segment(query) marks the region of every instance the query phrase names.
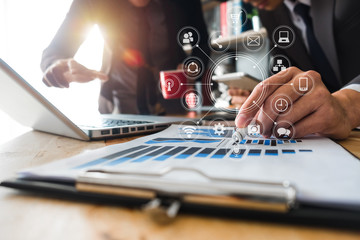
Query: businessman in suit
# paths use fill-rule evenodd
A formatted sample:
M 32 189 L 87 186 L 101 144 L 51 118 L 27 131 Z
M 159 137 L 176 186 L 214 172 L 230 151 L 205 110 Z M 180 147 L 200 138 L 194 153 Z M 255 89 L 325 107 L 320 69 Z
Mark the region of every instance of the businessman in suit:
M 165 108 L 166 113 L 184 111 L 179 100 L 164 100 L 159 90 L 159 71 L 174 69 L 186 58 L 186 54 L 177 42 L 178 31 L 185 26 L 191 26 L 197 29 L 201 37 L 199 44 L 203 51 L 208 52 L 206 25 L 203 18 L 200 0 L 177 0 L 171 1 L 159 0 L 74 0 L 66 17 L 51 43 L 43 52 L 41 67 L 44 73 L 43 82 L 48 86 L 67 88 L 71 82 L 87 82 L 97 78 L 102 80 L 99 102 L 99 113 L 112 113 L 116 112 L 132 114 L 161 114 Z M 94 24 L 98 24 L 105 41 L 105 45 L 102 69 L 100 72 L 88 69 L 77 62 L 72 58 L 85 38 L 88 31 Z M 204 55 L 196 46 L 191 53 L 206 62 Z
M 288 48 L 282 49 L 275 46 L 273 53 L 286 55 L 294 67 L 289 68 L 284 71 L 272 76 L 257 86 L 243 104 L 236 119 L 236 125 L 241 128 L 246 126 L 254 119 L 261 123 L 262 132 L 264 136 L 270 136 L 277 123 L 282 123 L 284 128 L 290 128 L 294 129 L 292 136 L 297 138 L 313 133 L 338 139 L 346 138 L 353 128 L 360 126 L 360 10 L 360 1 L 346 0 L 243 0 L 252 4 L 259 9 L 260 18 L 270 37 L 278 26 L 287 25 L 294 30 L 296 39 L 293 45 Z M 282 114 L 271 106 L 280 94 L 289 96 L 291 107 L 288 114 Z M 304 94 L 296 94 L 293 89 L 298 86 L 300 77 L 307 77 L 313 80 L 310 84 L 311 92 Z M 263 88 L 267 88 L 264 97 L 256 104 L 260 106 L 251 111 L 247 111 L 260 97 Z M 240 95 L 234 90 L 231 95 Z

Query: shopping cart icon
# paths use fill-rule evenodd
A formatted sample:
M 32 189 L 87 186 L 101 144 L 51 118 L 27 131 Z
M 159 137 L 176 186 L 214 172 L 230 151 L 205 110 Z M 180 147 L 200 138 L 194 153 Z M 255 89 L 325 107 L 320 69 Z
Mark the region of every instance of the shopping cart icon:
M 231 18 L 233 24 L 238 24 L 240 19 L 240 14 L 242 13 L 232 13 L 234 14 L 230 14 L 230 18 Z

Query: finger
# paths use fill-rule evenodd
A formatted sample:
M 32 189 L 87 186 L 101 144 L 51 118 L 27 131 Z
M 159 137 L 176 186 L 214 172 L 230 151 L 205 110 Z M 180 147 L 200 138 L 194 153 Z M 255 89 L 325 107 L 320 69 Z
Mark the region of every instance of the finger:
M 42 81 L 43 81 L 43 82 L 47 87 L 51 87 L 52 86 L 49 82 L 45 75 L 44 73 Z
M 47 81 L 48 85 L 60 88 L 62 88 L 62 85 L 58 83 L 57 79 L 56 81 L 56 76 L 54 75 L 52 70 L 49 70 L 45 73 L 44 78 Z
M 322 120 L 324 117 L 322 113 L 317 111 L 309 115 L 295 124 L 294 129 L 295 129 L 295 133 L 293 134 L 293 138 L 301 138 L 307 135 L 315 133 L 321 133 L 323 129 L 324 123 L 323 125 Z
M 247 100 L 243 105 L 240 110 L 235 122 L 238 128 L 242 128 L 246 126 L 246 120 L 253 117 L 264 102 L 271 94 L 284 84 L 288 82 L 296 75 L 301 72 L 298 68 L 292 67 L 281 72 L 265 80 L 257 85 L 252 92 Z
M 103 73 L 99 71 L 92 70 L 93 72 L 94 77 L 97 78 L 102 81 L 108 81 L 108 77 L 107 74 Z
M 296 123 L 307 117 L 309 115 L 315 112 L 323 103 L 324 99 L 318 91 L 317 91 L 307 95 L 305 95 L 300 98 L 294 103 L 288 115 L 280 115 L 277 119 L 277 123 L 284 122 L 288 122 L 294 125 Z M 326 91 L 328 90 L 323 90 Z
M 83 83 L 91 81 L 97 78 L 98 78 L 103 81 L 107 81 L 108 80 L 108 76 L 105 74 L 99 71 L 93 70 L 91 70 L 80 64 L 74 60 L 72 59 L 71 58 L 68 62 L 69 69 L 72 76 L 72 78 L 71 76 L 73 82 L 78 82 Z
M 241 96 L 233 96 L 231 102 L 233 105 L 241 105 L 246 101 L 247 97 Z
M 52 76 L 54 81 L 59 85 L 59 87 L 63 88 L 67 88 L 69 87 L 69 83 L 66 77 L 65 76 L 66 71 L 67 71 L 66 67 L 62 66 L 58 66 L 51 69 Z
M 248 96 L 250 95 L 250 91 L 249 90 L 245 90 L 237 88 L 230 88 L 228 91 L 230 96 Z

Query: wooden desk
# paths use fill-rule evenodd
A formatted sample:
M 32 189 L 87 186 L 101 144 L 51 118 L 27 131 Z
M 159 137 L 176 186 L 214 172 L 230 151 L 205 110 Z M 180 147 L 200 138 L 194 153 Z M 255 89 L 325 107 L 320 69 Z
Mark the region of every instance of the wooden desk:
M 162 226 L 155 223 L 139 210 L 115 206 L 62 199 L 49 198 L 43 196 L 28 194 L 5 188 L 0 188 L 0 239 L 29 239 L 33 240 L 46 239 L 76 240 L 85 239 L 123 240 L 132 239 L 146 240 L 156 239 L 160 240 L 177 239 L 282 239 L 290 240 L 307 239 L 345 240 L 350 239 L 360 239 L 360 232 L 311 227 L 278 224 L 269 222 L 261 222 L 239 219 L 229 219 L 210 217 L 203 217 L 186 214 L 180 214 L 175 222 L 169 225 Z M 34 131 L 25 130 L 23 134 L 0 145 L 0 181 L 12 176 L 20 169 L 35 166 L 74 155 L 89 149 L 95 149 L 106 145 L 125 141 L 130 139 L 111 140 L 111 141 L 84 142 Z M 349 139 L 340 143 L 360 157 L 360 132 L 353 132 Z

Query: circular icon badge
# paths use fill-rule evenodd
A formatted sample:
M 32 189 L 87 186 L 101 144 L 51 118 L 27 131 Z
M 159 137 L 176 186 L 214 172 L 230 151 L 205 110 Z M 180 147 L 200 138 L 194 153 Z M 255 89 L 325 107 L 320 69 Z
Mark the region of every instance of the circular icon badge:
M 188 90 L 184 93 L 182 98 L 181 99 L 182 106 L 187 110 L 192 111 L 199 109 L 202 105 L 202 98 L 200 93 L 195 90 L 189 89 L 191 90 Z
M 282 72 L 283 72 L 291 66 L 290 60 L 285 56 L 283 55 L 276 55 L 271 58 L 269 66 L 270 67 L 270 71 L 274 74 L 276 74 Z
M 275 114 L 280 114 L 284 115 L 290 112 L 290 110 L 292 106 L 292 101 L 289 96 L 283 95 L 279 95 L 272 99 L 272 104 L 271 102 L 272 109 Z
M 227 112 L 236 114 L 238 111 L 237 107 L 233 105 L 230 105 L 231 97 L 228 93 L 228 89 L 226 85 L 220 84 L 221 82 L 220 79 L 226 79 L 227 76 L 232 78 L 237 77 L 241 77 L 241 73 L 227 71 L 229 62 L 234 62 L 238 61 L 241 62 L 241 67 L 237 70 L 240 72 L 244 72 L 261 80 L 261 81 L 265 80 L 264 70 L 258 65 L 257 61 L 245 54 L 229 53 L 215 60 L 215 64 L 211 65 L 210 69 L 206 73 L 205 82 L 204 86 L 207 93 L 206 94 L 211 97 L 212 102 L 215 107 Z M 268 87 L 261 84 L 261 92 L 258 98 L 253 101 L 250 105 L 243 108 L 242 111 L 245 113 L 253 111 L 257 111 L 259 108 L 258 104 L 262 101 L 266 94 Z M 212 84 L 215 82 L 220 82 L 219 84 Z
M 199 78 L 202 74 L 204 70 L 203 64 L 201 60 L 199 58 L 195 57 L 190 57 L 186 59 L 185 60 L 183 63 L 183 69 L 186 76 L 191 79 L 195 79 Z
M 264 36 L 259 32 L 250 32 L 245 38 L 245 39 L 243 42 L 244 47 L 249 50 L 252 51 L 259 51 L 264 46 L 265 40 Z
M 219 53 L 224 52 L 230 47 L 230 43 L 229 38 L 225 38 L 221 33 L 222 32 L 215 32 L 210 35 L 208 43 L 211 50 L 212 49 L 214 51 Z
M 191 141 L 197 139 L 199 135 L 199 131 L 198 126 L 195 122 L 189 120 L 181 123 L 178 128 L 178 133 L 179 137 L 183 139 L 183 140 L 187 140 Z
M 164 74 L 164 72 L 162 77 L 161 75 L 160 82 L 160 89 L 164 97 L 164 98 L 169 99 L 176 97 L 179 93 L 180 95 L 180 89 L 182 88 L 181 83 L 179 79 L 176 75 L 172 74 Z
M 200 37 L 199 33 L 195 28 L 188 26 L 183 28 L 178 32 L 178 42 L 182 47 L 187 46 L 195 47 L 199 42 L 200 41 Z
M 227 26 L 231 27 L 229 28 L 231 29 L 235 29 L 235 35 L 240 34 L 241 30 L 241 26 L 243 26 L 247 21 L 247 12 L 242 8 L 238 6 L 236 6 L 227 10 Z
M 296 78 L 293 84 L 294 91 L 300 95 L 305 95 L 309 93 L 313 90 L 314 84 L 315 84 L 313 78 L 309 75 L 305 75 Z
M 292 123 L 291 123 L 287 121 L 279 121 L 273 128 L 273 136 L 280 139 L 292 139 L 295 134 L 295 129 Z
M 291 46 L 295 41 L 295 33 L 292 28 L 284 25 L 276 28 L 273 33 L 273 40 L 275 45 L 280 48 L 287 48 Z

